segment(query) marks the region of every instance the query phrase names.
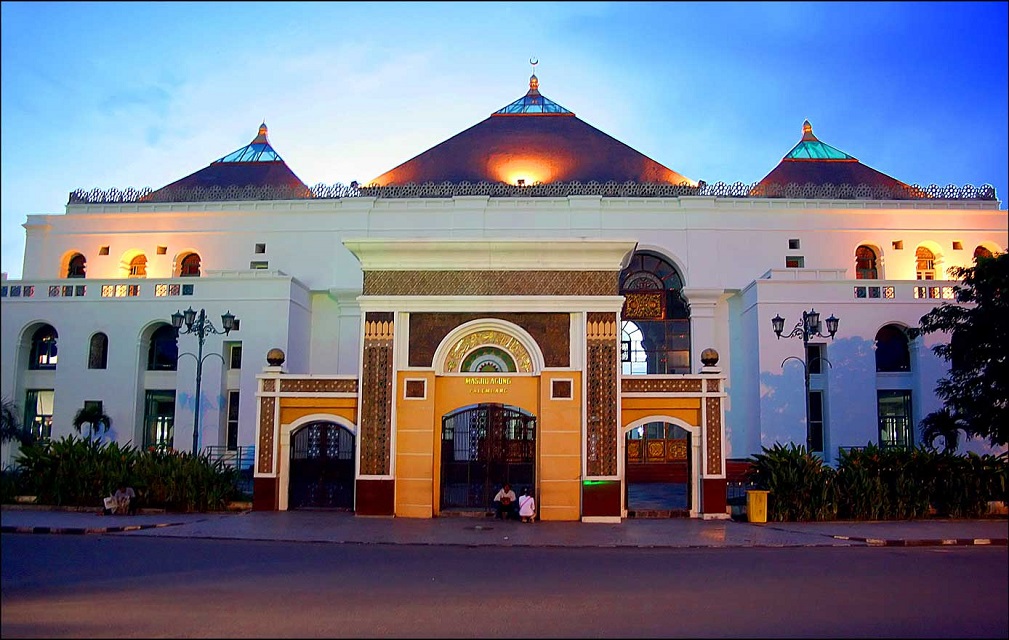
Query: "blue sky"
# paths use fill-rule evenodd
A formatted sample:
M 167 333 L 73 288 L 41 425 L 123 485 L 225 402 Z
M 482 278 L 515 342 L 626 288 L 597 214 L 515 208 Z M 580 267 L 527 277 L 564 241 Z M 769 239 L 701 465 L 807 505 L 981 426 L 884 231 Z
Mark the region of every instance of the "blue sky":
M 911 184 L 993 184 L 1001 201 L 1009 195 L 1007 3 L 994 3 L 681 3 L 647 2 L 470 3 L 4 2 L 1 6 L 0 93 L 2 268 L 13 279 L 21 277 L 26 215 L 63 212 L 72 189 L 161 187 L 250 142 L 265 119 L 275 149 L 306 184 L 366 182 L 481 120 L 526 92 L 533 56 L 542 93 L 592 125 L 693 180 L 752 183 L 767 174 L 800 138 L 802 121 L 809 118 L 819 139 L 898 179 Z

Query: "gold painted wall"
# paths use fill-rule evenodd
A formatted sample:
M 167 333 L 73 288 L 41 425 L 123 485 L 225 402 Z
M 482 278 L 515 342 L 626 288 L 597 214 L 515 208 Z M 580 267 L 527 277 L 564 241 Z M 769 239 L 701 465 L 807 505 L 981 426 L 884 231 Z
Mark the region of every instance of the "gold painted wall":
M 664 397 L 657 395 L 650 397 L 622 397 L 621 425 L 625 426 L 639 419 L 654 415 L 665 415 L 680 419 L 692 425 L 701 425 L 701 398 L 686 398 Z
M 469 405 L 492 402 L 516 406 L 537 416 L 537 459 L 536 466 L 538 511 L 542 520 L 578 520 L 580 515 L 581 443 L 581 377 L 579 372 L 549 372 L 540 377 L 506 375 L 480 376 L 475 374 L 437 377 L 431 372 L 402 371 L 397 373 L 396 394 L 396 517 L 428 518 L 437 515 L 441 464 L 441 419 L 446 414 Z M 572 398 L 551 400 L 552 379 L 571 380 Z M 426 399 L 406 398 L 406 381 L 419 379 L 426 380 Z M 511 383 L 501 383 L 497 378 L 507 378 Z M 474 383 L 483 377 L 488 383 Z
M 540 402 L 541 410 L 538 416 L 537 504 L 540 519 L 544 521 L 578 521 L 581 516 L 582 444 L 582 376 L 580 371 L 547 371 L 542 374 L 542 383 L 540 387 Z M 552 380 L 571 380 L 571 399 L 551 399 Z
M 435 416 L 434 403 L 435 377 L 433 372 L 400 372 L 396 376 L 395 404 L 396 408 L 395 445 L 395 516 L 400 517 L 431 518 L 434 514 L 436 492 L 435 475 L 437 464 L 435 460 L 436 443 L 440 435 L 440 416 Z M 406 398 L 406 380 L 424 380 L 426 399 Z

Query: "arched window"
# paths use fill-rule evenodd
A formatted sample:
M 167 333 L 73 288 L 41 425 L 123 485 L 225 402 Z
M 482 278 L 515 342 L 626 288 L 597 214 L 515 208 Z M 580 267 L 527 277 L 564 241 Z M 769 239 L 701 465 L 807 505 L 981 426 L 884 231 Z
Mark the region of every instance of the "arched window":
M 648 251 L 639 251 L 634 254 L 620 277 L 620 293 L 626 298 L 621 316 L 622 366 L 624 374 L 639 373 L 657 374 L 678 373 L 690 373 L 690 309 L 682 295 L 683 281 L 676 267 L 659 254 Z
M 93 335 L 90 340 L 88 366 L 89 369 L 107 369 L 108 345 L 108 339 L 106 334 L 100 332 Z
M 70 258 L 68 265 L 66 276 L 68 278 L 84 278 L 86 269 L 86 259 L 82 254 L 78 253 Z
M 56 330 L 50 325 L 44 325 L 35 331 L 32 337 L 29 363 L 28 368 L 35 370 L 55 369 L 57 365 L 57 347 L 58 335 Z
M 992 252 L 987 248 L 981 245 L 976 247 L 974 254 L 974 259 L 976 260 L 979 258 L 992 258 L 993 256 Z
M 147 260 L 145 254 L 139 254 L 130 260 L 129 269 L 129 277 L 146 277 L 146 270 Z
M 906 332 L 896 325 L 890 324 L 881 328 L 877 333 L 875 339 L 876 372 L 910 372 L 910 358 L 909 341 Z
M 932 251 L 925 247 L 919 246 L 916 251 L 916 259 L 917 263 L 916 270 L 916 276 L 918 280 L 935 280 L 935 257 Z
M 177 370 L 178 346 L 176 331 L 171 325 L 161 325 L 152 335 L 148 354 L 148 370 Z
M 179 273 L 180 277 L 200 277 L 200 273 L 201 259 L 198 253 L 190 253 L 183 257 L 181 261 Z
M 864 245 L 857 246 L 855 254 L 856 264 L 856 279 L 877 279 L 878 277 L 876 252 L 868 246 Z

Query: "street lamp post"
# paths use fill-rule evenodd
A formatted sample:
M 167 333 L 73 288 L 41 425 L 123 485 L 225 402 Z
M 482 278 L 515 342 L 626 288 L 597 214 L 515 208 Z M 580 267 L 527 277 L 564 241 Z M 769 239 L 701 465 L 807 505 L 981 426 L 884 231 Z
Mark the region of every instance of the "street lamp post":
M 833 339 L 838 329 L 839 319 L 832 315 L 825 320 L 827 332 L 826 336 L 821 332 L 820 319 L 820 314 L 812 308 L 809 312 L 803 311 L 801 320 L 795 326 L 789 334 L 782 336 L 785 320 L 777 314 L 771 319 L 774 332 L 778 339 L 785 338 L 801 337 L 803 342 L 803 356 L 801 360 L 795 356 L 789 356 L 782 361 L 782 368 L 789 359 L 796 359 L 803 365 L 804 375 L 806 438 L 807 450 L 812 451 L 813 447 L 809 405 L 810 387 L 810 377 L 808 364 L 805 360 L 808 356 L 808 345 L 810 338 L 814 336 Z M 819 358 L 826 361 L 826 358 Z
M 208 334 L 221 334 L 228 335 L 231 330 L 236 330 L 236 317 L 229 311 L 221 316 L 223 330 L 218 330 L 206 315 L 205 309 L 201 309 L 198 314 L 191 306 L 184 312 L 178 311 L 171 316 L 172 324 L 176 331 L 176 335 L 195 333 L 198 339 L 198 351 L 196 355 L 189 353 L 180 354 L 179 359 L 184 355 L 193 355 L 197 362 L 196 381 L 195 411 L 193 437 L 193 454 L 197 455 L 199 451 L 199 439 L 202 369 L 205 358 L 215 355 L 221 358 L 224 364 L 224 357 L 219 353 L 213 352 L 204 356 L 203 351 L 205 339 Z M 185 330 L 181 329 L 185 323 Z

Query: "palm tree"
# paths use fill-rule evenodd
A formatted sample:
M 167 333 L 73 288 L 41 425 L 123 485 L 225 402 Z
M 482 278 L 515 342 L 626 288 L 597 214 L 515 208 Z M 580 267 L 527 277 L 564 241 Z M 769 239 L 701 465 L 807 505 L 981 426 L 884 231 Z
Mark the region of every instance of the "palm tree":
M 112 421 L 99 404 L 86 404 L 83 408 L 78 410 L 74 418 L 73 426 L 80 434 L 85 423 L 89 425 L 89 440 L 96 431 L 100 433 L 109 429 Z
M 955 453 L 959 445 L 961 431 L 970 439 L 970 431 L 966 429 L 962 419 L 952 413 L 948 406 L 927 415 L 919 424 L 922 440 L 926 447 L 934 450 L 937 448 L 935 444 L 936 439 L 941 437 L 943 441 L 943 452 Z
M 3 398 L 0 408 L 0 442 L 5 443 L 12 441 L 16 441 L 23 445 L 27 445 L 34 442 L 34 437 L 31 431 L 22 427 L 19 417 L 19 408 L 13 400 L 7 398 Z

